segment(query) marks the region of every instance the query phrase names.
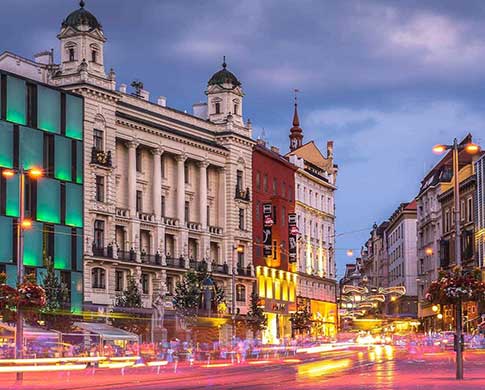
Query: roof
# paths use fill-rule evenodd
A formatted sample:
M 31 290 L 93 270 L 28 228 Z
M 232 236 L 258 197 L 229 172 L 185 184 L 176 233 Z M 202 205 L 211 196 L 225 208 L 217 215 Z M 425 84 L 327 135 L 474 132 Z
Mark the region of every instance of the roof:
M 331 160 L 324 157 L 324 156 L 321 152 L 316 145 L 314 141 L 311 141 L 288 153 L 286 156 L 295 155 L 328 172 L 333 168 Z
M 83 29 L 79 29 L 80 26 L 87 27 L 89 32 L 95 29 L 102 29 L 102 27 L 95 16 L 84 8 L 85 4 L 84 0 L 80 0 L 80 8 L 70 13 L 62 23 L 62 27 L 71 27 L 79 31 L 86 31 Z
M 404 207 L 404 211 L 405 210 L 415 211 L 417 209 L 416 200 L 415 198 L 414 200 L 413 200 Z
M 209 85 L 217 85 L 221 86 L 224 84 L 231 84 L 234 88 L 241 85 L 240 81 L 237 78 L 234 74 L 226 69 L 227 65 L 225 61 L 225 57 L 224 56 L 224 61 L 222 65 L 222 69 L 213 74 L 211 78 L 209 79 L 208 84 Z
M 104 340 L 126 340 L 139 341 L 139 336 L 133 333 L 102 323 L 75 322 L 74 321 L 74 326 L 82 330 L 100 335 Z
M 253 148 L 253 152 L 258 152 L 263 154 L 267 156 L 267 157 L 279 162 L 287 167 L 292 170 L 297 171 L 298 168 L 293 164 L 289 162 L 286 158 L 279 154 L 267 148 L 263 145 L 259 144 L 255 144 Z

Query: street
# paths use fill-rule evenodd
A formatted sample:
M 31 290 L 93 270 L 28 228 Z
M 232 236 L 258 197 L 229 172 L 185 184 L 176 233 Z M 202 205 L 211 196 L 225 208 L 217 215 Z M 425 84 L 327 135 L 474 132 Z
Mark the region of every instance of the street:
M 272 357 L 232 364 L 228 361 L 214 362 L 195 362 L 192 367 L 182 362 L 176 370 L 173 364 L 162 367 L 157 374 L 157 368 L 125 368 L 124 372 L 120 369 L 98 369 L 94 371 L 89 368 L 80 372 L 26 373 L 23 385 L 15 385 L 14 374 L 1 374 L 1 389 L 173 389 L 315 389 L 319 388 L 350 389 L 485 389 L 485 351 L 465 351 L 465 380 L 457 382 L 455 378 L 453 351 L 424 350 L 417 348 L 400 349 L 396 347 L 378 345 L 369 347 L 352 347 L 334 351 L 301 353 L 296 356 Z

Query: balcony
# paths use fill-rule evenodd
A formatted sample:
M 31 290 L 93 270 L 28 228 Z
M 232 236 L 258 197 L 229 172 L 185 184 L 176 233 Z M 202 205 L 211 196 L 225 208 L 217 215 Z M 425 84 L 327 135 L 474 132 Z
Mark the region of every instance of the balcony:
M 95 245 L 94 244 L 92 248 L 93 256 L 100 257 L 109 258 L 113 258 L 113 248 L 112 246 L 108 247 L 102 247 Z
M 162 219 L 163 224 L 167 225 L 168 226 L 179 226 L 178 219 L 164 216 Z
M 162 265 L 162 259 L 160 254 L 158 253 L 154 255 L 148 254 L 144 252 L 142 252 L 140 256 L 141 261 L 143 264 L 156 265 Z
M 226 276 L 229 272 L 229 269 L 227 263 L 222 264 L 218 264 L 214 261 L 211 265 L 213 274 L 214 273 L 222 274 L 226 274 Z
M 146 222 L 156 223 L 155 215 L 150 213 L 137 212 L 137 216 L 139 220 Z
M 166 266 L 168 267 L 184 269 L 185 267 L 185 261 L 183 257 L 177 258 L 170 257 L 166 257 Z
M 247 267 L 243 267 L 238 264 L 237 269 L 237 275 L 242 276 L 246 276 L 251 277 L 251 267 L 249 264 Z
M 189 268 L 200 272 L 207 271 L 208 269 L 208 265 L 206 261 L 204 260 L 200 261 L 194 260 L 196 259 L 191 259 L 189 262 Z
M 110 168 L 112 167 L 112 158 L 111 153 L 110 151 L 106 152 L 105 151 L 96 149 L 96 147 L 92 147 L 91 160 L 91 164 L 94 164 L 105 167 Z
M 237 199 L 250 202 L 250 191 L 249 187 L 244 190 L 238 187 L 236 187 L 235 194 L 235 199 Z
M 189 230 L 196 231 L 201 231 L 202 227 L 203 226 L 199 223 L 195 222 L 188 222 L 187 225 L 189 229 Z
M 129 210 L 127 209 L 120 208 L 116 208 L 116 210 L 115 212 L 117 217 L 128 218 L 129 218 Z
M 221 227 L 213 226 L 209 226 L 209 233 L 212 234 L 222 235 L 223 233 L 223 228 Z
M 136 252 L 134 250 L 126 251 L 120 251 L 122 250 L 118 251 L 118 259 L 120 260 L 127 261 L 136 262 L 137 258 Z

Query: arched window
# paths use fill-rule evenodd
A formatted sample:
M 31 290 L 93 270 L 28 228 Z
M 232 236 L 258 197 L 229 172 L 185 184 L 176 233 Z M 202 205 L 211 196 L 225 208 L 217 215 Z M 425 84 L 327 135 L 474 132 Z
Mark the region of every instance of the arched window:
M 220 114 L 220 103 L 218 102 L 216 103 L 215 104 L 215 114 Z
M 73 49 L 72 47 L 68 49 L 69 55 L 69 60 L 70 62 L 75 61 L 75 52 L 74 47 Z
M 97 52 L 96 50 L 92 50 L 91 53 L 91 60 L 93 63 L 97 63 Z
M 106 279 L 105 270 L 101 268 L 97 267 L 92 269 L 91 273 L 92 281 L 92 288 L 103 289 L 107 288 L 106 287 L 106 282 L 105 284 Z
M 245 286 L 241 284 L 237 284 L 236 287 L 236 301 L 239 302 L 246 302 L 246 288 Z

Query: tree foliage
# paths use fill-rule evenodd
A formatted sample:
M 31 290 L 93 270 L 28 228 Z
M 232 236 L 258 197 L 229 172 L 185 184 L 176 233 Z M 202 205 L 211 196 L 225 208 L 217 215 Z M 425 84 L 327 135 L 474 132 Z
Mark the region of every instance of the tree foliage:
M 116 306 L 120 307 L 141 308 L 142 306 L 142 299 L 140 291 L 137 283 L 134 276 L 130 275 L 128 278 L 127 288 L 123 291 L 122 295 L 118 296 L 116 302 Z
M 249 328 L 255 333 L 265 330 L 267 327 L 267 318 L 264 314 L 264 310 L 261 306 L 261 302 L 258 295 L 256 291 L 253 291 L 251 295 L 250 308 L 247 314 L 246 319 L 246 323 Z
M 292 313 L 290 317 L 290 320 L 292 324 L 292 329 L 301 332 L 306 332 L 310 329 L 312 324 L 311 317 L 311 313 L 307 305 L 299 305 L 296 312 Z

